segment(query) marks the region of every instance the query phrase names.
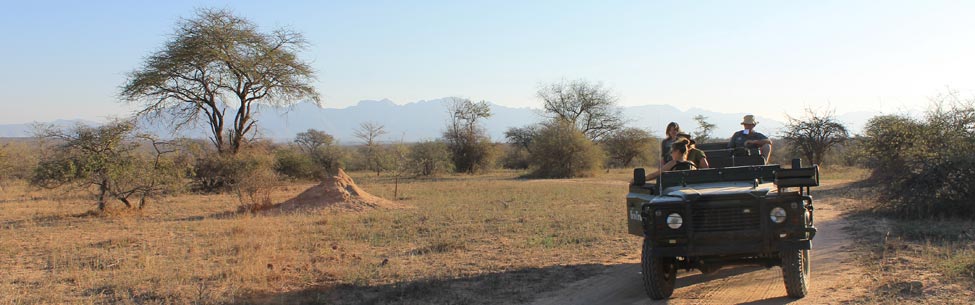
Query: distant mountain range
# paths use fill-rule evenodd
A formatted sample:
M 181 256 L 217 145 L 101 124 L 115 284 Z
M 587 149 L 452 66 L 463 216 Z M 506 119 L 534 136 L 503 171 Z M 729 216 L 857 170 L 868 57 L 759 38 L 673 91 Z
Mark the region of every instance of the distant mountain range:
M 448 120 L 447 106 L 451 99 L 443 98 L 398 105 L 387 99 L 361 101 L 356 105 L 345 108 L 321 108 L 311 103 L 300 103 L 286 109 L 263 109 L 257 116 L 260 136 L 278 141 L 289 141 L 299 132 L 309 129 L 322 130 L 336 137 L 341 144 L 352 144 L 358 142 L 353 134 L 362 122 L 374 122 L 384 125 L 387 133 L 382 140 L 389 142 L 400 141 L 412 142 L 440 138 Z M 693 133 L 698 126 L 692 117 L 704 114 L 709 122 L 717 125 L 712 136 L 727 137 L 740 128 L 740 121 L 747 112 L 731 113 L 721 113 L 695 108 L 684 111 L 670 105 L 646 105 L 622 108 L 630 126 L 647 129 L 662 137 L 664 128 L 671 121 L 679 123 L 684 130 Z M 503 132 L 509 128 L 540 122 L 544 119 L 539 109 L 508 107 L 490 103 L 492 116 L 485 120 L 484 124 L 490 135 L 495 141 L 503 141 Z M 853 133 L 858 133 L 866 121 L 875 114 L 868 111 L 838 115 L 838 119 L 847 125 Z M 0 137 L 31 137 L 32 124 L 9 124 L 0 126 Z M 756 129 L 770 136 L 777 136 L 784 123 L 767 117 L 757 116 L 759 124 Z M 206 138 L 205 128 L 198 127 L 182 131 L 181 136 Z M 149 130 L 159 135 L 170 135 L 165 124 L 147 124 Z M 78 120 L 59 120 L 50 123 L 60 126 L 69 126 L 77 123 L 94 125 L 98 122 Z M 787 114 L 798 118 L 803 113 L 798 111 Z

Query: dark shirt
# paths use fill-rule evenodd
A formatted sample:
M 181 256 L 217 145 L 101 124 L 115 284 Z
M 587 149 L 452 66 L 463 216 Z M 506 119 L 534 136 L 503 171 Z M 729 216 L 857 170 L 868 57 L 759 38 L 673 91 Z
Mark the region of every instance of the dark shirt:
M 671 168 L 671 171 L 686 170 L 695 170 L 698 168 L 697 167 L 693 162 L 689 161 L 680 161 L 682 162 L 677 162 L 673 168 Z
M 661 157 L 664 163 L 671 161 L 672 159 L 670 152 L 671 152 L 672 146 L 676 139 L 664 138 L 666 139 L 662 140 L 661 147 Z
M 753 130 L 747 135 L 742 130 L 735 133 L 731 138 L 727 146 L 729 148 L 749 148 L 749 149 L 758 148 L 758 145 L 749 145 L 746 147 L 745 142 L 753 140 L 761 140 L 768 139 L 768 137 L 761 133 L 757 132 Z

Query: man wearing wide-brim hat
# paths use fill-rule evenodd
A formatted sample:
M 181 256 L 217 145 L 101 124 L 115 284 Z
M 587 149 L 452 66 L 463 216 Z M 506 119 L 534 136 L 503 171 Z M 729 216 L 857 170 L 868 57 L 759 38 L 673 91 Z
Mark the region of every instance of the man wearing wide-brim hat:
M 754 115 L 748 114 L 750 115 L 745 115 L 741 124 L 745 129 L 736 132 L 731 138 L 728 144 L 728 148 L 744 148 L 753 149 L 758 148 L 767 163 L 771 152 L 772 141 L 768 137 L 761 133 L 754 131 L 755 126 L 760 122 L 755 120 Z

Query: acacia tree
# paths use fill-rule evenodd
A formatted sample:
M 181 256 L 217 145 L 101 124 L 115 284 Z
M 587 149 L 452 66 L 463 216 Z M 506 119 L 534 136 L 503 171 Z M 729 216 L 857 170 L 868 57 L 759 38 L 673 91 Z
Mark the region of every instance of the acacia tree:
M 657 140 L 647 131 L 642 129 L 630 127 L 622 129 L 614 132 L 605 137 L 603 141 L 601 141 L 610 160 L 610 165 L 621 167 L 628 167 L 634 159 L 641 157 L 645 159 L 652 155 L 652 150 L 656 147 L 652 144 Z
M 530 162 L 529 158 L 532 150 L 532 145 L 533 141 L 538 134 L 541 127 L 541 124 L 532 124 L 522 127 L 510 127 L 504 134 L 507 141 L 510 145 L 502 158 L 501 162 L 505 168 L 522 169 L 528 168 Z
M 523 127 L 510 127 L 504 134 L 509 144 L 514 145 L 520 149 L 523 149 L 529 152 L 531 151 L 531 145 L 534 138 L 538 135 L 541 125 L 535 124 L 527 125 Z
M 252 138 L 256 130 L 254 115 L 261 105 L 278 107 L 291 105 L 306 98 L 320 103 L 319 93 L 309 84 L 315 77 L 310 65 L 298 59 L 297 53 L 307 46 L 307 42 L 300 33 L 277 28 L 269 33 L 260 32 L 254 22 L 234 15 L 228 10 L 201 9 L 193 19 L 183 19 L 178 22 L 172 39 L 164 44 L 162 49 L 149 56 L 144 65 L 129 74 L 120 94 L 123 100 L 139 105 L 138 116 L 171 120 L 174 132 L 187 125 L 203 121 L 209 127 L 210 139 L 220 153 L 236 154 L 242 145 Z
M 340 150 L 334 146 L 335 140 L 333 136 L 321 131 L 313 129 L 308 129 L 307 131 L 298 133 L 294 141 L 298 146 L 311 160 L 316 166 L 321 168 L 321 170 L 316 168 L 314 171 L 316 176 L 324 177 L 336 173 L 340 162 Z
M 593 83 L 582 80 L 567 81 L 560 82 L 542 86 L 538 91 L 538 97 L 543 101 L 544 113 L 550 119 L 560 120 L 569 122 L 582 132 L 591 140 L 598 140 L 611 132 L 622 128 L 625 122 L 621 111 L 617 105 L 617 98 L 606 88 L 600 83 Z
M 332 145 L 334 141 L 334 137 L 322 131 L 312 129 L 308 129 L 307 131 L 298 133 L 294 141 L 302 150 L 309 154 Z
M 697 122 L 698 126 L 696 130 L 695 143 L 706 143 L 711 137 L 711 135 L 716 125 L 707 121 L 708 117 L 701 115 L 696 115 L 693 119 Z
M 464 172 L 472 174 L 488 167 L 491 162 L 492 144 L 486 130 L 481 126 L 480 121 L 491 116 L 490 109 L 486 101 L 474 102 L 468 99 L 456 99 L 447 107 L 451 117 L 443 137 L 451 152 L 451 156 L 456 172 Z
M 354 130 L 354 136 L 360 139 L 363 145 L 361 151 L 365 158 L 366 167 L 371 170 L 375 171 L 377 176 L 386 168 L 386 160 L 382 154 L 384 153 L 380 147 L 379 138 L 387 133 L 385 129 L 384 125 L 374 122 L 363 122 L 358 129 Z
M 799 119 L 789 116 L 787 124 L 784 129 L 784 134 L 783 138 L 787 140 L 791 143 L 791 149 L 794 154 L 801 155 L 814 164 L 821 164 L 827 152 L 835 146 L 845 141 L 849 138 L 849 134 L 845 126 L 836 120 L 833 111 L 829 110 L 819 113 L 816 112 L 811 109 L 807 109 L 804 117 Z

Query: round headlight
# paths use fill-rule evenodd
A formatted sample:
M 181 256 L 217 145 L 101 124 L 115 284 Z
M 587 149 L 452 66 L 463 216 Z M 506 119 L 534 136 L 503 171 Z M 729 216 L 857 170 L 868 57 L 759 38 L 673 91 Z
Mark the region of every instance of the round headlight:
M 786 209 L 784 209 L 780 207 L 776 207 L 771 210 L 770 215 L 770 219 L 774 222 L 778 224 L 785 222 L 787 214 L 785 210 Z
M 682 225 L 682 218 L 680 214 L 676 213 L 672 213 L 667 216 L 666 221 L 667 224 L 669 228 L 674 229 L 679 229 Z

